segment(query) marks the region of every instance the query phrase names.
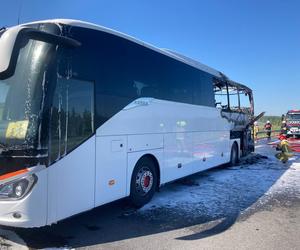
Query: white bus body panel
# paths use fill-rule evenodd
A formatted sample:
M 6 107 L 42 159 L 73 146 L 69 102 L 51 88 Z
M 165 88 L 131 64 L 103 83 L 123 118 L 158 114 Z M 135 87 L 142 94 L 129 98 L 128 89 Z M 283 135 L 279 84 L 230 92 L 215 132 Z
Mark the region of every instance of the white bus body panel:
M 97 136 L 96 157 L 95 204 L 97 206 L 122 198 L 130 194 L 130 184 L 132 172 L 137 161 L 145 154 L 151 154 L 158 159 L 162 161 L 163 135 L 161 134 L 155 134 L 149 135 L 112 136 Z M 161 149 L 158 154 L 157 149 Z M 126 122 L 123 126 L 127 126 Z
M 48 168 L 48 224 L 52 223 L 90 209 L 94 208 L 95 174 L 95 136 L 93 136 L 71 152 Z
M 128 138 L 128 152 L 145 151 L 145 150 L 162 149 L 164 145 L 163 136 L 163 134 L 144 134 L 140 135 L 129 135 Z
M 231 146 L 230 139 L 230 129 L 232 125 L 225 119 L 221 117 L 220 112 L 216 108 L 192 105 L 159 100 L 150 98 L 140 98 L 129 105 L 110 119 L 97 130 L 97 138 L 101 138 L 106 137 L 106 147 L 103 143 L 101 148 L 111 148 L 110 144 L 115 138 L 109 139 L 112 135 L 127 136 L 128 167 L 127 176 L 127 191 L 130 184 L 131 176 L 133 168 L 137 161 L 128 158 L 130 153 L 137 152 L 140 157 L 146 154 L 151 154 L 152 150 L 162 149 L 163 154 L 158 162 L 159 163 L 161 179 L 160 184 L 168 182 L 223 163 L 229 162 Z M 105 157 L 105 165 L 110 166 L 114 165 L 112 157 Z M 97 169 L 101 168 L 101 157 L 99 157 L 100 163 L 97 159 Z M 97 155 L 102 153 L 97 150 Z M 130 158 L 135 158 L 131 154 Z
M 107 121 L 100 127 L 96 131 L 97 136 L 126 135 L 131 135 L 165 133 L 205 132 L 225 131 L 229 133 L 230 129 L 232 126 L 227 120 L 221 117 L 220 110 L 212 107 L 208 107 L 160 100 L 149 98 L 140 98 L 130 104 Z M 137 103 L 136 106 L 132 104 Z
M 97 206 L 122 198 L 126 196 L 127 170 L 127 136 L 107 136 L 103 137 L 96 137 L 96 164 L 95 187 L 95 205 Z

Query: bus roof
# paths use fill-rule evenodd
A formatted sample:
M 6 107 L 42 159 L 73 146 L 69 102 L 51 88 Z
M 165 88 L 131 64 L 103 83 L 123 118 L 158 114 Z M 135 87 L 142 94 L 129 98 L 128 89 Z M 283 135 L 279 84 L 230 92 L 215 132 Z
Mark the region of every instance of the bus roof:
M 251 91 L 248 87 L 230 80 L 222 73 L 195 60 L 168 49 L 162 49 L 150 44 L 137 39 L 133 37 L 106 27 L 83 21 L 70 19 L 52 19 L 48 20 L 45 20 L 27 23 L 22 25 L 34 24 L 41 23 L 50 23 L 61 24 L 79 27 L 92 29 L 101 31 L 115 35 L 126 39 L 141 45 L 162 54 L 189 65 L 213 75 L 218 78 L 223 79 L 230 85 L 235 86 L 239 86 L 247 89 Z

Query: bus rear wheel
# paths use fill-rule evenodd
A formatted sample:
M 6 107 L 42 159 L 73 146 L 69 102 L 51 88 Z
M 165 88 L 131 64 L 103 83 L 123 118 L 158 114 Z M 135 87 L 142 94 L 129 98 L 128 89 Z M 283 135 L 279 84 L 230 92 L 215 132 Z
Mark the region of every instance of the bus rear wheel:
M 239 154 L 238 147 L 236 142 L 234 142 L 231 149 L 230 161 L 229 165 L 232 166 L 234 166 L 238 164 L 239 160 Z
M 132 203 L 135 207 L 139 208 L 143 206 L 151 200 L 155 192 L 157 185 L 158 178 L 157 177 L 157 173 L 154 161 L 149 157 L 142 157 L 137 163 L 135 167 L 132 175 L 131 182 L 130 199 Z

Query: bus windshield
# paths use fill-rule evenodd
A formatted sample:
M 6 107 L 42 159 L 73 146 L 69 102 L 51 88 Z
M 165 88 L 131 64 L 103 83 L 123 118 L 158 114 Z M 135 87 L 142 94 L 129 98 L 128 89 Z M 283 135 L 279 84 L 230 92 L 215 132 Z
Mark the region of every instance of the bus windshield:
M 40 114 L 44 97 L 45 75 L 47 62 L 51 56 L 54 46 L 48 43 L 29 39 L 24 39 L 21 44 L 21 48 L 19 52 L 14 74 L 9 78 L 0 80 L 0 147 L 5 149 L 12 148 L 32 148 L 37 141 L 38 137 L 38 131 Z

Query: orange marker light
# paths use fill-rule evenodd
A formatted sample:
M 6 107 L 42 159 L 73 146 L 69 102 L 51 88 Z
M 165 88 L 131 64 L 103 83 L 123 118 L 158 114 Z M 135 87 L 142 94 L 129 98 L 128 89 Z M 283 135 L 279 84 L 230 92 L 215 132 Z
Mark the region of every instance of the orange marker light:
M 115 180 L 110 180 L 109 183 L 110 187 L 111 186 L 115 184 Z

